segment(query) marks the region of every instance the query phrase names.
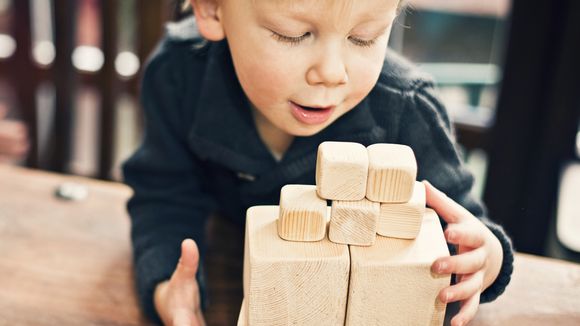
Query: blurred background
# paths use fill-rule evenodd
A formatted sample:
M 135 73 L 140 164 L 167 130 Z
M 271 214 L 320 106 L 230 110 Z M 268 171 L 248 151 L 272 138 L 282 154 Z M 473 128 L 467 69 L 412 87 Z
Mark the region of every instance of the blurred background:
M 399 17 L 389 45 L 435 77 L 442 99 L 450 112 L 465 161 L 476 176 L 475 194 L 486 202 L 491 217 L 505 226 L 518 251 L 580 261 L 580 135 L 579 131 L 580 89 L 580 1 L 468 0 L 409 0 L 409 8 Z M 0 138 L 17 123 L 27 127 L 29 147 L 25 156 L 3 160 L 27 167 L 121 182 L 120 165 L 135 149 L 142 135 L 142 117 L 138 101 L 140 73 L 144 62 L 163 32 L 163 24 L 180 16 L 180 5 L 175 0 L 0 0 L 0 111 L 5 108 L 5 118 L 0 113 Z

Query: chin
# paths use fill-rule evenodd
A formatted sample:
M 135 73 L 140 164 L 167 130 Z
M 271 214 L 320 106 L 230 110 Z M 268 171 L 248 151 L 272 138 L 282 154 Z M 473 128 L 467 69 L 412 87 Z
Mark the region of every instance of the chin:
M 300 137 L 307 137 L 312 136 L 320 132 L 330 125 L 330 123 L 326 124 L 320 125 L 306 125 L 290 126 L 292 127 L 286 129 L 287 133 L 293 136 Z

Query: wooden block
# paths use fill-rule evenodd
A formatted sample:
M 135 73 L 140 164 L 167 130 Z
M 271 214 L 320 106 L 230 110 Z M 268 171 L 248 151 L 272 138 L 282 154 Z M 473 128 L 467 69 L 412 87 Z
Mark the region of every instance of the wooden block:
M 378 220 L 377 233 L 383 236 L 394 237 L 404 239 L 414 239 L 418 234 L 422 224 L 422 221 L 425 210 L 426 200 L 425 188 L 423 183 L 415 181 L 414 185 L 413 192 L 409 201 L 405 203 L 380 203 L 380 212 Z
M 276 221 L 279 210 L 277 206 L 254 206 L 247 210 L 244 267 L 244 293 L 248 308 L 247 312 L 248 324 L 254 326 L 269 325 L 343 325 L 345 320 L 350 262 L 348 246 L 332 243 L 326 238 L 318 242 L 295 242 L 285 241 L 278 236 L 276 230 Z
M 346 142 L 324 142 L 319 145 L 318 152 L 316 170 L 316 184 L 318 193 L 320 197 L 331 200 L 360 200 L 365 197 L 368 171 L 368 155 L 364 146 L 358 143 Z
M 244 298 L 242 302 L 238 319 L 237 326 L 246 326 L 248 325 L 247 318 L 247 306 L 245 298 Z
M 280 202 L 280 215 L 277 223 L 279 236 L 285 240 L 296 241 L 320 241 L 326 236 L 327 216 L 327 205 L 326 200 L 318 197 L 315 185 L 286 185 L 281 189 Z
M 378 202 L 400 203 L 408 201 L 411 196 L 417 174 L 417 163 L 413 151 L 409 146 L 396 144 L 373 144 L 368 147 L 369 165 L 368 180 L 366 192 L 366 197 L 370 200 Z
M 376 237 L 377 224 L 380 208 L 380 203 L 373 202 L 366 199 L 358 201 L 333 201 L 332 204 L 330 221 L 329 226 L 329 239 L 336 243 L 365 246 L 373 245 Z
M 351 271 L 346 325 L 442 325 L 444 318 L 446 305 L 438 300 L 437 296 L 441 289 L 450 284 L 450 275 L 436 275 L 431 273 L 431 265 L 437 258 L 450 255 L 438 217 L 434 211 L 430 209 L 425 214 L 420 232 L 416 240 L 407 240 L 383 237 L 377 237 L 375 244 L 369 247 L 350 246 L 351 260 Z

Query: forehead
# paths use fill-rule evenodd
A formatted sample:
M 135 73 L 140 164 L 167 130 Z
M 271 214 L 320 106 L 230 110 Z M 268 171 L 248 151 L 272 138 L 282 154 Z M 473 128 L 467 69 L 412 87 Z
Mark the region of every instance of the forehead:
M 261 11 L 272 12 L 292 18 L 303 20 L 313 19 L 318 21 L 324 18 L 331 18 L 336 21 L 348 21 L 353 19 L 357 21 L 372 20 L 379 20 L 391 18 L 387 16 L 396 14 L 400 0 L 251 0 L 255 9 Z

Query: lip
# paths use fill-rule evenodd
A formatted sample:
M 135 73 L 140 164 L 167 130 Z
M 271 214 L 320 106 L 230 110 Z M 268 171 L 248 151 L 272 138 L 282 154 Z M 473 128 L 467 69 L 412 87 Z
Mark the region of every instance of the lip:
M 310 125 L 314 125 L 321 124 L 327 121 L 331 116 L 334 110 L 335 106 L 325 106 L 327 107 L 319 106 L 312 106 L 314 107 L 307 106 L 311 109 L 307 109 L 303 106 L 289 100 L 292 114 L 299 122 Z

